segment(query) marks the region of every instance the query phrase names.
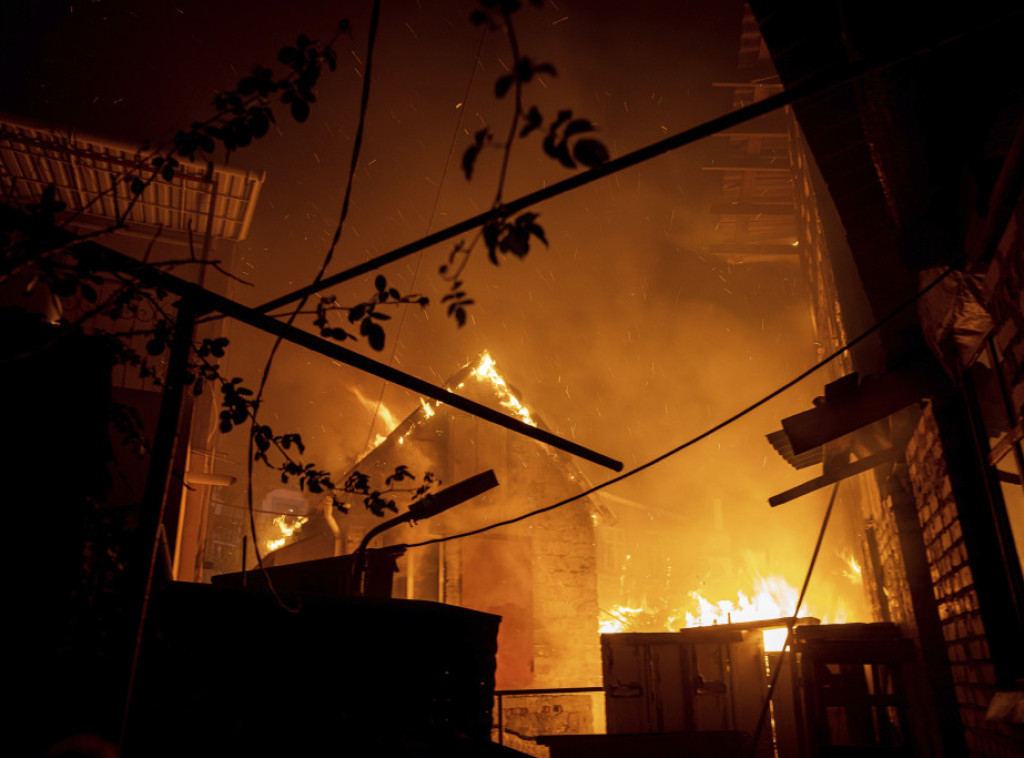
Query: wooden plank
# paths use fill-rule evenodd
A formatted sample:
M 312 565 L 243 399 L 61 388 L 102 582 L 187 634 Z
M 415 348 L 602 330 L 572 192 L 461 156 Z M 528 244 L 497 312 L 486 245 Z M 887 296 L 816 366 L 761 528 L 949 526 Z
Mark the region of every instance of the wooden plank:
M 769 498 L 769 504 L 773 507 L 786 503 L 829 485 L 860 473 L 895 459 L 896 453 L 894 448 L 889 448 L 884 451 L 853 462 L 837 469 L 832 473 L 820 476 Z

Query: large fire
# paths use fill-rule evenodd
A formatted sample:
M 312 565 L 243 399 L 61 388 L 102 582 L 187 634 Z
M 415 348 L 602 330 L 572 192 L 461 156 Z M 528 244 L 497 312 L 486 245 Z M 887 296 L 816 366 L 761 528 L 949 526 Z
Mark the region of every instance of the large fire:
M 696 591 L 689 593 L 692 603 L 692 610 L 665 614 L 653 609 L 619 606 L 605 613 L 608 617 L 600 622 L 600 633 L 617 633 L 649 628 L 652 617 L 661 617 L 664 631 L 676 631 L 682 627 L 690 628 L 695 627 L 785 618 L 793 616 L 799 592 L 780 575 L 756 578 L 754 591 L 750 596 L 739 590 L 736 601 L 724 600 L 712 602 Z M 776 629 L 768 629 L 763 632 L 765 649 L 771 651 L 782 650 L 787 630 L 783 627 Z M 814 612 L 805 605 L 800 609 L 800 616 L 813 616 Z
M 775 575 L 766 577 L 759 577 L 755 582 L 755 591 L 750 598 L 742 591 L 737 592 L 737 601 L 724 600 L 712 603 L 696 592 L 691 592 L 690 596 L 697 604 L 697 613 L 685 612 L 685 627 L 706 626 L 725 623 L 732 623 L 780 618 L 791 615 L 796 606 L 798 591 L 782 577 Z M 806 606 L 802 611 L 807 612 Z
M 470 375 L 480 382 L 488 382 L 492 385 L 498 400 L 499 405 L 509 411 L 520 420 L 529 425 L 536 426 L 527 407 L 515 396 L 495 367 L 495 361 L 485 350 L 472 370 Z M 419 401 L 422 412 L 422 421 L 432 418 L 441 402 L 437 400 L 429 401 L 421 397 Z M 405 439 L 412 433 L 412 427 L 396 440 L 400 444 L 404 444 Z M 465 387 L 465 381 L 454 387 L 448 386 L 448 390 L 459 390 Z
M 494 387 L 501 406 L 512 412 L 512 414 L 528 425 L 536 426 L 528 410 L 510 390 L 505 381 L 495 369 L 495 362 L 486 350 L 481 356 L 480 360 L 473 372 L 474 376 L 480 381 L 489 381 Z
M 284 546 L 292 535 L 304 524 L 308 521 L 309 517 L 285 514 L 281 514 L 274 518 L 272 525 L 277 528 L 280 537 L 268 538 L 263 546 L 265 552 L 270 552 Z

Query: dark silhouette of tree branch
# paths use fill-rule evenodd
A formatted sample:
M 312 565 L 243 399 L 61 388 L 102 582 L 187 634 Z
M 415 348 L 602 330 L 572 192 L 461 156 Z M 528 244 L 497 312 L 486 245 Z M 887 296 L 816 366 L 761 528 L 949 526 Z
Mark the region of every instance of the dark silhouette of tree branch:
M 513 110 L 506 139 L 503 144 L 495 196 L 489 213 L 469 243 L 458 241 L 449 254 L 448 260 L 438 271 L 450 284 L 450 291 L 441 299 L 447 306 L 447 315 L 454 318 L 460 327 L 466 323 L 468 307 L 474 304 L 464 287 L 463 273 L 478 242 L 483 239 L 488 252 L 488 260 L 494 265 L 499 265 L 499 255 L 511 254 L 521 259 L 529 253 L 532 237 L 548 245 L 544 229 L 536 223 L 539 214 L 526 212 L 509 222 L 510 212 L 502 203 L 514 143 L 540 128 L 544 119 L 536 105 L 524 112 L 523 86 L 541 74 L 557 75 L 551 63 L 536 63 L 521 53 L 512 15 L 522 7 L 518 0 L 481 0 L 481 7 L 470 16 L 473 23 L 503 30 L 508 41 L 512 57 L 512 71 L 498 78 L 495 84 L 495 96 L 501 100 L 511 89 L 513 93 Z M 552 124 L 542 145 L 545 153 L 567 168 L 577 168 L 569 149 L 569 138 L 595 129 L 586 119 L 572 119 L 572 111 L 562 110 Z M 577 139 L 573 149 L 577 161 L 588 166 L 597 166 L 608 160 L 608 152 L 602 143 L 591 139 Z M 493 136 L 487 126 L 475 133 L 473 142 L 463 155 L 462 166 L 467 179 L 471 178 L 478 158 L 483 149 L 493 143 Z M 520 129 L 519 124 L 524 118 L 527 123 Z
M 334 70 L 336 61 L 332 45 L 337 36 L 324 46 L 300 35 L 295 45 L 282 49 L 277 59 L 292 70 L 279 78 L 270 69 L 258 66 L 231 91 L 217 94 L 214 115 L 177 133 L 170 144 L 143 149 L 144 155 L 120 183 L 129 185 L 128 206 L 115 208 L 115 220 L 105 228 L 69 239 L 49 232 L 67 226 L 76 216 L 56 222 L 65 209 L 50 186 L 32 209 L 35 229 L 26 234 L 13 233 L 0 239 L 4 255 L 0 275 L 11 275 L 23 265 L 39 266 L 59 297 L 77 293 L 94 303 L 96 276 L 78 258 L 70 271 L 58 260 L 82 243 L 123 228 L 140 196 L 153 182 L 173 180 L 183 161 L 210 155 L 220 146 L 229 155 L 265 135 L 274 117 L 269 98 L 277 94 L 297 121 L 306 121 L 322 65 Z M 305 453 L 299 434 L 277 434 L 257 420 L 263 395 L 281 339 L 275 340 L 255 394 L 247 389 L 239 378 L 226 379 L 211 358 L 221 357 L 228 342 L 224 338 L 191 343 L 196 360 L 189 379 L 193 394 L 201 394 L 206 383 L 218 383 L 222 393 L 220 430 L 226 432 L 246 420 L 250 429 L 247 460 L 250 530 L 255 534 L 252 512 L 252 465 L 258 461 L 279 470 L 284 478 L 297 477 L 299 485 L 315 492 L 337 488 L 326 473 L 290 455 L 292 450 Z M 542 119 L 536 107 L 525 113 L 522 87 L 539 74 L 555 74 L 551 64 L 535 64 L 521 53 L 511 18 L 519 2 L 484 0 L 472 21 L 503 28 L 513 54 L 513 72 L 499 79 L 494 90 L 499 98 L 512 90 L 515 102 L 502 154 L 492 216 L 476 236 L 465 256 L 481 236 L 487 244 L 491 261 L 497 264 L 497 254 L 511 252 L 520 258 L 528 252 L 531 235 L 546 243 L 543 230 L 535 223 L 536 214 L 526 213 L 509 223 L 502 201 L 513 144 L 541 126 Z M 332 298 L 320 299 L 313 324 L 324 338 L 342 340 L 364 338 L 375 351 L 383 349 L 387 316 L 381 309 L 398 305 L 427 305 L 426 297 L 399 292 L 378 275 L 373 294 L 362 303 L 342 307 Z M 153 328 L 105 334 L 111 341 L 127 335 L 147 335 L 146 354 L 157 357 L 165 350 L 173 334 L 174 322 L 159 303 L 164 294 L 124 281 L 120 290 L 70 325 L 74 328 L 113 305 L 112 316 L 137 308 L 137 302 L 147 303 L 162 314 Z M 380 2 L 373 5 L 357 132 L 338 224 L 312 286 L 322 283 L 342 234 L 351 199 L 352 187 L 366 123 Z M 449 314 L 463 325 L 467 306 L 473 304 L 456 278 L 446 300 Z M 160 382 L 146 357 L 127 347 L 120 353 L 122 361 L 137 368 L 143 377 Z M 228 276 L 218 262 L 197 260 L 189 227 L 189 259 L 162 262 L 160 268 L 206 264 Z M 305 310 L 306 294 L 286 319 L 289 327 Z M 468 177 L 472 171 L 471 148 L 462 161 Z M 562 149 L 573 130 L 571 123 L 560 137 Z M 548 137 L 567 120 L 560 114 Z M 330 315 L 342 315 L 341 326 L 329 323 Z M 275 463 L 268 458 L 271 449 L 280 457 Z M 147 259 L 160 231 L 145 251 Z M 115 187 L 113 196 L 116 205 L 121 201 Z M 348 29 L 343 21 L 338 34 Z

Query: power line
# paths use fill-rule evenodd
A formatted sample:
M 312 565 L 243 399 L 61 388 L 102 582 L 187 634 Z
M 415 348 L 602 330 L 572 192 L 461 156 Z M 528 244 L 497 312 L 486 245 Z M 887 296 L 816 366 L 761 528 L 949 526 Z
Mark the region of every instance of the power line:
M 498 213 L 510 214 L 636 165 L 668 152 L 775 110 L 807 95 L 813 94 L 854 77 L 845 67 L 840 76 L 820 74 L 787 90 L 647 146 L 597 167 L 502 204 L 499 208 L 489 210 L 333 275 L 284 295 L 257 307 L 258 312 L 268 313 L 327 288 L 347 281 L 484 225 Z
M 823 359 L 774 390 L 726 419 L 660 455 L 588 489 L 559 501 L 520 515 L 482 527 L 464 532 L 414 543 L 399 544 L 394 547 L 408 548 L 419 547 L 475 535 L 516 523 L 559 508 L 588 496 L 602 489 L 632 477 L 683 451 L 729 426 L 777 397 L 830 363 L 844 353 L 850 350 L 894 319 L 949 276 L 955 270 L 950 266 L 926 286 L 870 327 Z
M 798 620 L 798 616 L 808 589 L 840 487 L 841 482 L 836 482 L 833 488 L 806 574 L 792 615 L 788 621 L 786 629 L 786 636 L 778 659 L 774 665 L 768 689 L 763 699 L 756 728 L 754 732 L 749 758 L 756 756 L 758 744 L 766 724 L 771 702 L 776 689 L 787 653 L 791 648 L 791 640 L 794 628 Z
M 462 121 L 480 60 L 480 56 L 487 33 L 487 29 L 484 25 L 472 62 L 471 70 L 460 106 L 455 125 L 445 159 L 424 234 L 428 234 L 434 222 L 445 182 L 458 139 Z M 369 427 L 364 449 L 369 449 L 374 427 L 380 411 L 387 386 L 386 382 L 382 383 L 372 418 Z M 405 323 L 409 308 L 401 308 L 399 321 L 394 334 L 394 342 L 388 364 L 392 366 L 399 347 L 400 335 Z M 409 289 L 413 293 L 423 260 L 423 251 L 419 252 Z
M 347 281 L 484 225 L 497 214 L 508 215 L 667 153 L 811 96 L 819 95 L 836 87 L 961 41 L 980 31 L 992 27 L 994 23 L 972 29 L 926 48 L 916 49 L 878 61 L 862 61 L 832 65 L 812 74 L 781 92 L 651 144 L 599 166 L 513 200 L 439 231 L 272 300 L 256 308 L 260 313 L 268 313 L 327 288 Z

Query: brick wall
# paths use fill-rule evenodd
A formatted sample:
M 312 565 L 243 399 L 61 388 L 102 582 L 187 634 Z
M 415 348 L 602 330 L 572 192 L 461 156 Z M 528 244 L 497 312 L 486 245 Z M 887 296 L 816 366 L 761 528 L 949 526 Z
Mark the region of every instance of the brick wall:
M 971 566 L 971 556 L 966 542 L 946 456 L 935 415 L 930 404 L 926 409 L 907 447 L 906 457 L 910 482 L 913 489 L 931 581 L 966 742 L 972 756 L 1007 756 L 1024 754 L 1024 733 L 1017 727 L 985 721 L 985 713 L 996 691 L 996 675 Z
M 913 641 L 917 654 L 915 664 L 917 675 L 908 680 L 908 695 L 917 718 L 911 720 L 912 736 L 921 756 L 942 755 L 945 746 L 947 755 L 961 755 L 966 746 L 959 725 L 958 712 L 939 619 L 935 606 L 932 586 L 914 494 L 910 482 L 908 467 L 904 464 L 896 464 L 884 482 L 883 496 L 871 510 L 879 564 L 873 573 L 880 578 L 881 592 L 880 604 L 905 637 Z
M 905 532 L 908 524 L 901 524 L 897 518 L 894 499 L 903 493 L 894 495 L 890 493 L 883 500 L 877 514 L 874 516 L 884 599 L 892 621 L 899 625 L 904 634 L 913 639 L 917 637 L 916 625 L 901 543 L 901 532 Z
M 583 501 L 538 517 L 533 525 L 533 548 L 534 603 L 536 611 L 534 659 L 535 687 L 569 687 L 598 685 L 601 681 L 601 666 L 598 625 L 596 554 L 591 518 Z

